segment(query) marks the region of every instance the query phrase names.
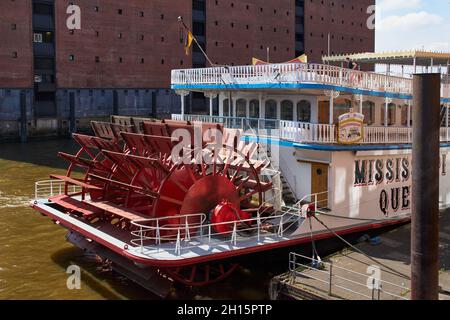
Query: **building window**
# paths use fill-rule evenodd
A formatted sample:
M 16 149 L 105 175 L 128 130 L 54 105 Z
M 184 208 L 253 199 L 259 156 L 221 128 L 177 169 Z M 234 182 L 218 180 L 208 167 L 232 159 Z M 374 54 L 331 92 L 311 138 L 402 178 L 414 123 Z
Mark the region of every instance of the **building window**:
M 163 58 L 161 61 L 162 66 L 163 65 L 165 64 L 165 60 Z
M 119 63 L 123 63 L 123 58 L 121 57 L 119 57 Z
M 75 60 L 75 56 L 72 54 L 70 55 L 69 56 L 69 61 L 74 61 Z
M 98 63 L 100 62 L 100 57 L 98 56 L 95 57 L 95 62 Z
M 145 59 L 143 58 L 141 58 L 141 64 L 144 64 L 145 63 Z
M 123 10 L 122 9 L 118 9 L 118 14 L 121 15 L 123 14 Z
M 94 6 L 94 10 L 95 12 L 99 12 L 99 7 L 98 6 Z
M 17 29 L 17 25 L 16 24 L 12 24 L 11 27 L 12 30 L 16 30 Z
M 140 17 L 144 17 L 144 12 L 142 11 L 140 11 Z
M 122 33 L 118 33 L 118 38 L 121 39 L 123 38 L 123 34 Z
M 18 54 L 15 50 L 13 53 L 12 51 L 12 56 L 13 58 L 17 58 L 18 56 Z

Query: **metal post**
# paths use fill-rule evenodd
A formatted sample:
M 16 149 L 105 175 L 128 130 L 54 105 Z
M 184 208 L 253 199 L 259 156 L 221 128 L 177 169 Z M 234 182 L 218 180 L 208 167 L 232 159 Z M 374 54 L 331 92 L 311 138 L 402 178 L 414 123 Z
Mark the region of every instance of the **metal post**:
M 334 91 L 331 91 L 329 111 L 330 116 L 329 120 L 329 124 L 332 125 L 334 121 L 334 113 L 333 115 L 334 109 Z
M 185 96 L 182 94 L 180 95 L 181 99 L 181 113 L 182 119 L 184 119 L 185 111 Z
M 359 112 L 361 115 L 363 112 L 363 95 L 360 95 L 360 99 Z
M 213 101 L 214 99 L 212 93 L 209 98 L 210 106 L 210 117 L 212 118 L 213 116 Z M 211 120 L 212 123 L 212 119 Z
M 411 296 L 413 300 L 438 300 L 438 286 L 439 282 L 438 273 L 439 269 L 438 258 L 439 232 L 438 228 L 439 202 L 439 181 L 440 127 L 440 74 L 415 74 L 413 81 L 414 106 L 413 113 L 413 154 L 412 161 L 413 165 L 412 212 L 411 243 Z
M 411 127 L 411 103 L 409 99 L 408 102 L 408 107 L 407 118 L 408 124 L 407 122 L 407 127 Z
M 375 300 L 375 290 L 376 286 L 375 285 L 375 281 L 376 281 L 374 277 L 372 280 L 372 300 Z
M 384 120 L 384 126 L 387 127 L 388 127 L 388 113 L 389 101 L 387 97 L 385 100 Z
M 329 291 L 328 293 L 330 297 L 332 294 L 332 275 L 333 267 L 333 263 L 330 263 L 329 278 Z
M 328 46 L 328 52 L 327 50 L 328 54 L 328 58 L 330 56 L 331 52 L 331 37 L 329 32 L 328 34 L 328 44 L 327 42 Z M 328 63 L 329 65 L 329 62 Z
M 449 131 L 448 126 L 449 128 L 449 108 L 450 104 L 447 103 L 446 106 L 446 113 L 445 117 L 446 117 L 445 121 L 446 129 L 446 140 L 448 143 L 449 139 Z

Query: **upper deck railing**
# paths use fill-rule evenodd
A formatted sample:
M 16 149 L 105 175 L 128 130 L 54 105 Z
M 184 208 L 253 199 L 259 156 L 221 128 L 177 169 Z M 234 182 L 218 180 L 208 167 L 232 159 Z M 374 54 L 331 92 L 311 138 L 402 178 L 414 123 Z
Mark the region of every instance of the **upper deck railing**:
M 290 84 L 313 83 L 347 88 L 407 95 L 412 95 L 412 79 L 381 74 L 377 73 L 352 70 L 330 65 L 320 64 L 290 63 L 292 64 L 277 64 L 250 66 L 216 67 L 208 68 L 190 69 L 172 70 L 172 87 L 175 89 L 189 89 L 194 86 L 198 87 L 204 85 L 205 89 L 209 89 L 211 85 L 231 89 L 244 85 L 246 86 L 266 84 L 270 85 L 281 84 Z M 450 88 L 448 84 L 442 84 L 441 96 L 446 98 L 450 97 Z
M 298 143 L 338 144 L 336 125 L 309 123 L 279 120 L 225 117 L 197 115 L 185 115 L 173 114 L 171 119 L 182 121 L 219 123 L 223 124 L 225 128 L 241 129 L 248 136 L 255 136 L 281 139 Z M 393 127 L 371 126 L 365 126 L 360 144 L 412 144 L 412 128 L 408 127 Z M 440 142 L 450 142 L 450 128 L 442 127 L 440 130 Z

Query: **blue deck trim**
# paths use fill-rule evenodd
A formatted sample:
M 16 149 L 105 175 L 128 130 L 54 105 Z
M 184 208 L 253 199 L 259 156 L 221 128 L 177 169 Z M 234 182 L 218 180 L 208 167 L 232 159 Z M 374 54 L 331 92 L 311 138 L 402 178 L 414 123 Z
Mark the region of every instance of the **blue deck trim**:
M 412 100 L 414 96 L 407 94 L 401 94 L 379 91 L 375 91 L 351 88 L 342 86 L 307 83 L 276 83 L 272 84 L 266 83 L 256 83 L 254 84 L 203 84 L 181 85 L 171 85 L 172 90 L 186 90 L 203 89 L 210 90 L 231 89 L 235 90 L 244 89 L 306 89 L 329 90 L 352 93 L 353 94 L 360 94 L 368 96 L 386 97 L 395 99 Z M 441 103 L 450 103 L 450 98 L 442 98 Z
M 309 150 L 324 151 L 372 151 L 395 150 L 412 150 L 412 144 L 404 144 L 382 145 L 333 145 L 311 144 L 305 144 L 289 141 L 270 138 L 248 137 L 248 136 L 243 138 L 247 142 L 261 142 L 278 145 L 284 147 L 293 147 L 299 149 Z M 450 143 L 441 143 L 439 148 L 446 148 L 450 147 Z

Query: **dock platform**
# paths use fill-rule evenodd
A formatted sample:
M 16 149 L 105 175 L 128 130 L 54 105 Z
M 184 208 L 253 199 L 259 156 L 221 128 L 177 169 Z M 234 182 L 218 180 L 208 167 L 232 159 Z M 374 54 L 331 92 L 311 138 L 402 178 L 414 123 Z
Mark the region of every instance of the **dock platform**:
M 274 300 L 401 300 L 409 300 L 411 296 L 410 239 L 411 225 L 407 225 L 382 235 L 378 244 L 373 240 L 360 243 L 356 246 L 363 254 L 353 249 L 348 248 L 323 259 L 319 265 L 313 258 L 291 253 L 289 259 L 289 271 L 273 278 L 270 285 L 270 297 Z M 440 219 L 440 229 L 439 260 L 440 265 L 439 278 L 440 290 L 439 299 L 444 300 L 450 300 L 450 209 L 441 212 Z

